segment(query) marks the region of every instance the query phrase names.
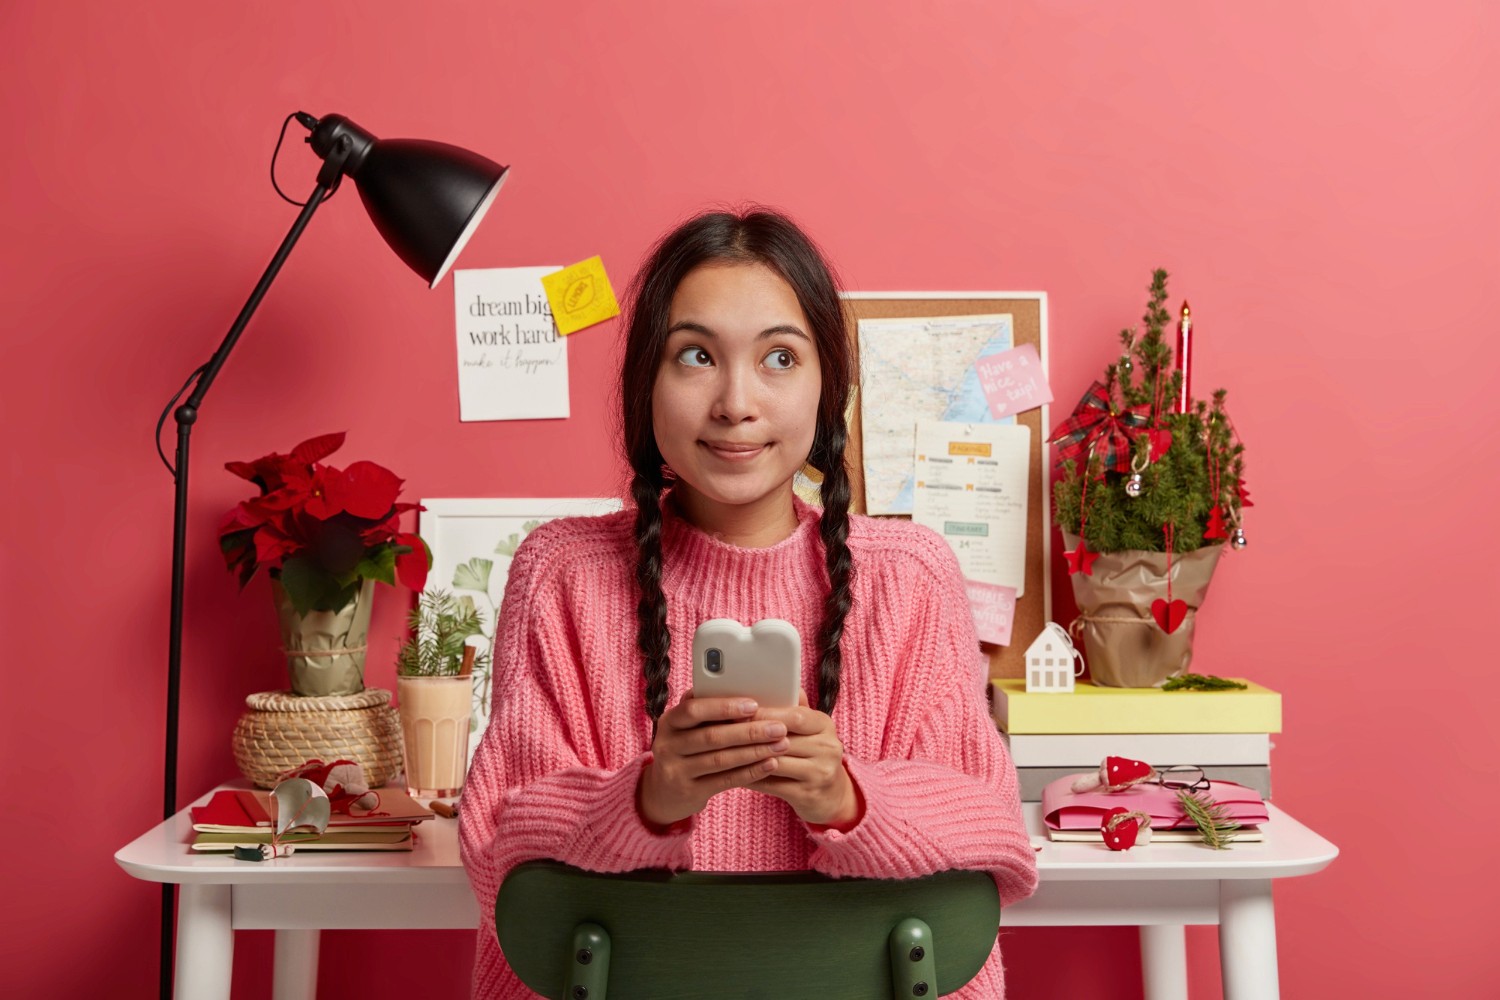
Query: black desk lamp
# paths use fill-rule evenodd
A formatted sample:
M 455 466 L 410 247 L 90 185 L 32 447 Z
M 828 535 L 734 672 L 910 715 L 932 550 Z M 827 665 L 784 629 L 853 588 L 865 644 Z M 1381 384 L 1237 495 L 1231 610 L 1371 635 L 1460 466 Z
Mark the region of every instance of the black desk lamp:
M 206 364 L 196 370 L 167 406 L 168 410 L 191 384 L 189 398 L 174 410 L 177 432 L 175 465 L 165 462 L 174 476 L 175 492 L 164 784 L 164 818 L 170 819 L 177 810 L 177 752 L 189 449 L 189 436 L 203 398 L 314 212 L 337 188 L 345 174 L 353 179 L 373 224 L 397 255 L 434 288 L 447 273 L 491 204 L 509 169 L 462 148 L 437 142 L 403 139 L 381 140 L 342 116 L 330 115 L 320 119 L 299 111 L 293 117 L 311 133 L 306 140 L 324 161 L 314 189 L 220 346 Z M 161 996 L 172 996 L 172 884 L 162 883 Z M 166 412 L 157 426 L 158 440 Z

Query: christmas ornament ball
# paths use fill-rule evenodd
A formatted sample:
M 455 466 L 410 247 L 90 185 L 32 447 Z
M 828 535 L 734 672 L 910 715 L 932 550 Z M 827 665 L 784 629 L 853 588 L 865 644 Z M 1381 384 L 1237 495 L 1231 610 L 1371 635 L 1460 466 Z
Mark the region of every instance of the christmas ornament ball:
M 1235 550 L 1243 550 L 1249 544 L 1243 529 L 1242 529 L 1236 528 L 1230 540 L 1230 546 Z
M 1144 489 L 1143 482 L 1143 478 L 1140 473 L 1132 473 L 1125 485 L 1124 490 L 1129 497 L 1135 498 L 1141 496 Z

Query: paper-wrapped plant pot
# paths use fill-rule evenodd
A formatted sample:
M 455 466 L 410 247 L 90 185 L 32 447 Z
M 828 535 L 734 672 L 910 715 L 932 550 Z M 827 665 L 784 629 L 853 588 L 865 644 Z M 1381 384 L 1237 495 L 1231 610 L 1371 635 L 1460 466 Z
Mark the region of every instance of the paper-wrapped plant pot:
M 305 696 L 340 696 L 357 694 L 364 689 L 363 674 L 374 593 L 374 579 L 366 579 L 349 605 L 337 612 L 312 611 L 305 615 L 299 615 L 283 587 L 274 579 L 272 588 L 281 629 L 282 647 L 287 658 L 291 691 L 295 694 Z
M 1117 687 L 1157 687 L 1170 678 L 1186 671 L 1191 663 L 1196 614 L 1204 600 L 1223 545 L 1215 544 L 1171 556 L 1172 597 L 1186 602 L 1187 614 L 1179 626 L 1169 634 L 1157 623 L 1151 612 L 1152 601 L 1167 598 L 1167 553 L 1136 550 L 1097 554 L 1090 574 L 1079 573 L 1069 576 L 1080 613 L 1072 632 L 1082 636 L 1085 658 L 1093 683 Z M 1069 550 L 1076 549 L 1080 539 L 1066 532 L 1063 537 Z

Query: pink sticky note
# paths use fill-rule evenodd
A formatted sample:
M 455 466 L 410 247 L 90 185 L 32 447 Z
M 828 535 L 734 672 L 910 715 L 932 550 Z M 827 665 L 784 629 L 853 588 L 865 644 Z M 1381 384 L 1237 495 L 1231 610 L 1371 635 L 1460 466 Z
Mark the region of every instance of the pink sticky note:
M 980 358 L 975 366 L 992 415 L 997 418 L 1035 408 L 1052 401 L 1053 397 L 1035 345 L 1024 344 L 1017 348 Z
M 981 641 L 1001 645 L 1010 644 L 1016 599 L 1016 589 L 1011 587 L 966 580 L 966 588 L 975 622 L 977 635 Z

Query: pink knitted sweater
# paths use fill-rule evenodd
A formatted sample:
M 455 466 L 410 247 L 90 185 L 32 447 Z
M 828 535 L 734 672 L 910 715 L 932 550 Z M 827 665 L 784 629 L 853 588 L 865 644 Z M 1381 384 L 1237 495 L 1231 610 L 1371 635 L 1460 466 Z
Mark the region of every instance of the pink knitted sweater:
M 650 757 L 651 723 L 644 709 L 641 659 L 636 647 L 634 513 L 629 510 L 601 517 L 560 519 L 538 527 L 519 548 L 510 569 L 498 629 L 492 720 L 472 763 L 461 799 L 461 850 L 482 915 L 472 987 L 476 999 L 534 997 L 507 966 L 493 934 L 494 899 L 506 871 L 527 860 L 549 858 L 598 872 L 654 868 L 738 871 L 811 869 L 836 877 L 916 877 L 947 869 L 989 869 L 1004 905 L 1029 896 L 1036 884 L 1035 859 L 1021 820 L 1016 774 L 985 705 L 983 671 L 963 583 L 954 557 L 939 535 L 908 522 L 851 517 L 849 544 L 855 567 L 853 602 L 844 630 L 842 688 L 832 717 L 845 748 L 845 765 L 865 801 L 865 814 L 848 833 L 810 828 L 781 799 L 741 788 L 718 794 L 683 830 L 660 835 L 645 825 L 636 808 L 637 779 Z M 664 586 L 671 639 L 670 706 L 691 684 L 691 639 L 700 621 L 725 616 L 748 624 L 767 616 L 789 620 L 803 636 L 804 689 L 816 705 L 815 642 L 827 585 L 816 509 L 797 501 L 799 526 L 789 538 L 769 548 L 745 549 L 715 539 L 664 509 Z M 958 997 L 999 998 L 1005 991 L 998 943 L 983 971 Z

